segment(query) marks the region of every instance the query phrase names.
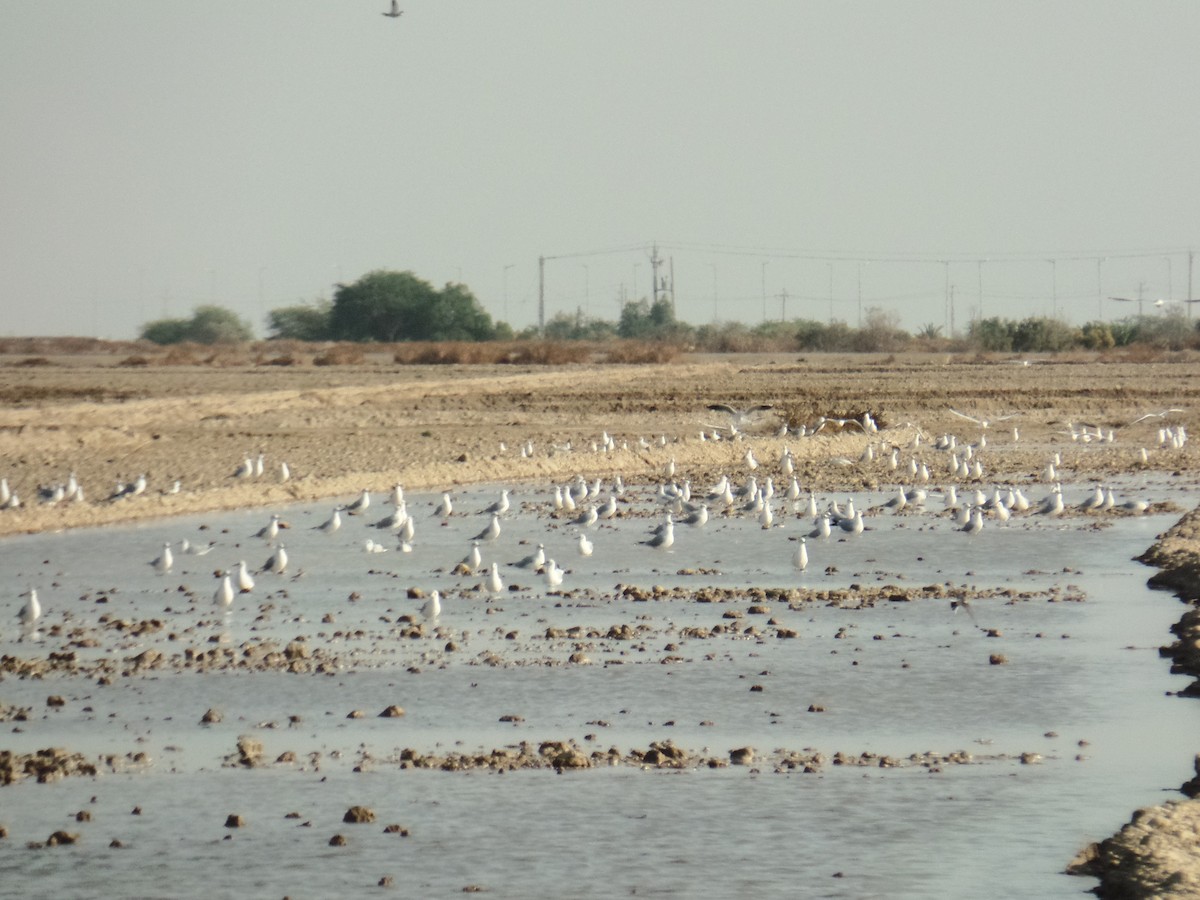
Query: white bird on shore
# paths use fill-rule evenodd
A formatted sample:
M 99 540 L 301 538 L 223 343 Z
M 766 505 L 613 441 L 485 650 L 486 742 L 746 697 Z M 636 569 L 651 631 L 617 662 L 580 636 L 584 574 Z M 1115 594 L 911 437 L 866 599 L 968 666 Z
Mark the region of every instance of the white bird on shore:
M 368 553 L 374 553 L 374 554 L 387 552 L 388 548 L 383 545 L 376 542 L 372 539 L 369 538 L 364 541 L 364 551 Z
M 793 556 L 792 563 L 795 568 L 800 571 L 806 570 L 809 560 L 805 537 L 801 538 L 798 546 Z
M 447 518 L 452 514 L 453 506 L 449 493 L 443 493 L 440 503 L 434 511 L 434 516 L 443 518 Z
M 221 582 L 214 595 L 214 603 L 219 606 L 223 607 L 227 610 L 231 607 L 234 597 L 234 589 L 230 575 L 227 571 L 220 574 Z
M 609 494 L 604 503 L 598 508 L 597 513 L 599 517 L 606 520 L 614 517 L 617 510 L 617 503 L 615 495 Z
M 37 595 L 36 589 L 30 589 L 27 593 L 27 601 L 18 612 L 17 616 L 23 632 L 23 636 L 33 634 L 36 630 L 37 623 L 43 613 Z
M 404 505 L 404 492 L 401 484 L 397 482 L 393 485 L 389 500 L 390 504 L 398 507 Z
M 174 559 L 170 542 L 164 543 L 162 553 L 152 563 L 156 573 L 164 575 L 170 573 Z
M 480 541 L 495 541 L 499 536 L 501 532 L 501 525 L 499 519 L 498 514 L 493 513 L 488 526 L 483 529 L 480 533 L 474 536 L 471 540 Z
M 242 479 L 251 478 L 254 472 L 254 460 L 250 457 L 246 457 L 234 472 L 231 477 Z
M 280 483 L 289 481 L 291 476 L 290 469 L 286 462 L 281 462 L 279 466 L 279 479 Z
M 578 536 L 578 551 L 581 556 L 586 557 L 592 556 L 594 551 L 594 544 L 582 531 Z
M 433 590 L 430 596 L 420 608 L 421 615 L 427 620 L 434 621 L 439 617 L 441 610 L 440 594 L 438 590 Z
M 246 562 L 243 559 L 239 564 L 237 576 L 238 588 L 241 593 L 248 593 L 253 590 L 255 583 L 247 568 Z

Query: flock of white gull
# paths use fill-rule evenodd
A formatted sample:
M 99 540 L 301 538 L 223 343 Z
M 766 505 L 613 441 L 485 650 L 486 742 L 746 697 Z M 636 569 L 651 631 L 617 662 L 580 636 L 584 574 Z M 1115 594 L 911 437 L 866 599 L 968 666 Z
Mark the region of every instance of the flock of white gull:
M 773 467 L 760 463 L 749 440 L 739 460 L 746 477 L 724 475 L 697 496 L 688 478 L 678 479 L 674 456 L 665 461 L 650 506 L 627 489 L 618 474 L 609 485 L 577 475 L 567 484 L 556 484 L 543 509 L 555 523 L 574 526 L 576 554 L 591 557 L 596 543 L 589 535 L 603 522 L 617 518 L 661 514 L 661 519 L 638 544 L 656 552 L 670 552 L 675 545 L 677 525 L 701 529 L 713 518 L 756 518 L 762 529 L 781 527 L 787 520 L 811 522 L 791 555 L 791 565 L 802 573 L 809 565 L 808 541 L 863 534 L 867 527 L 855 501 L 819 503 L 815 493 L 800 486 L 792 451 L 784 444 Z M 969 535 L 979 535 L 989 518 L 1002 525 L 1017 515 L 1059 516 L 1069 511 L 1059 480 L 1060 454 L 1054 453 L 1041 474 L 1050 491 L 1035 504 L 1015 485 L 981 487 L 987 477 L 982 458 L 990 427 L 1013 416 L 984 419 L 949 410 L 980 427 L 980 437 L 973 445 L 949 433 L 928 441 L 914 425 L 904 447 L 887 439 L 869 415 L 856 419 L 820 419 L 815 425 L 775 435 L 809 437 L 831 426 L 856 428 L 871 437 L 856 464 L 883 467 L 914 486 L 898 485 L 893 496 L 866 511 L 868 516 L 924 510 L 931 499 L 940 497 L 941 516 L 951 517 L 957 529 Z M 216 572 L 215 606 L 229 613 L 237 596 L 254 591 L 256 574 L 286 575 L 291 561 L 281 536 L 288 526 L 278 513 L 254 535 L 270 546 L 270 556 L 253 572 L 245 560 Z M 486 524 L 470 540 L 469 553 L 454 569 L 456 575 L 483 575 L 481 589 L 494 595 L 505 591 L 499 563 L 484 564 L 482 546 L 495 547 L 507 519 L 520 513 L 506 488 L 492 504 L 473 514 Z M 409 509 L 402 484 L 396 483 L 382 502 L 392 512 L 369 525 L 375 534 L 392 534 L 397 552 L 412 553 L 417 523 Z M 1081 512 L 1141 514 L 1149 507 L 1145 499 L 1118 501 L 1112 487 L 1099 484 L 1074 508 Z M 743 441 L 747 424 L 768 406 L 740 410 L 717 403 L 709 408 L 729 415 L 729 424 L 699 432 L 702 441 Z M 550 590 L 562 586 L 565 571 L 540 542 L 535 552 L 507 566 L 539 575 Z M 326 520 L 311 529 L 326 536 L 340 532 L 347 517 L 363 517 L 372 506 L 371 492 L 365 488 L 352 503 L 335 506 Z M 171 574 L 177 554 L 199 556 L 213 551 L 215 544 L 195 545 L 184 539 L 176 548 L 168 541 L 150 564 L 159 575 Z M 73 472 L 63 484 L 37 487 L 41 503 L 85 502 L 83 491 Z M 29 589 L 17 616 L 23 638 L 37 638 L 42 611 L 36 588 Z M 1062 433 L 1078 444 L 1112 444 L 1115 432 L 1094 426 L 1070 426 Z M 1188 440 L 1184 425 L 1162 425 L 1158 430 L 1158 450 L 1181 450 Z M 126 501 L 148 491 L 145 474 L 117 486 L 107 502 Z M 264 477 L 265 454 L 247 456 L 230 476 L 237 479 Z M 433 504 L 430 516 L 445 522 L 460 514 L 449 491 Z M 590 444 L 593 452 L 608 453 L 630 448 L 606 432 Z M 434 589 L 419 611 L 427 620 L 436 620 L 442 612 L 441 593 Z M 0 479 L 0 510 L 18 508 L 21 502 L 4 477 Z M 391 548 L 371 536 L 361 544 L 368 553 L 385 553 Z M 670 442 L 637 440 L 637 449 L 666 448 Z M 1184 411 L 1175 408 L 1139 417 L 1132 424 Z M 287 463 L 277 464 L 280 481 L 291 477 Z M 532 441 L 520 446 L 523 458 L 535 453 Z M 557 454 L 575 449 L 568 443 L 548 448 Z M 836 465 L 855 466 L 855 460 L 832 458 Z M 1148 464 L 1150 450 L 1141 448 L 1140 459 Z M 942 460 L 921 452 L 930 447 Z M 934 478 L 940 462 L 945 478 Z M 178 481 L 163 492 L 179 492 Z M 936 479 L 944 482 L 943 488 L 929 487 Z M 1019 432 L 1012 428 L 1012 441 L 1019 441 Z

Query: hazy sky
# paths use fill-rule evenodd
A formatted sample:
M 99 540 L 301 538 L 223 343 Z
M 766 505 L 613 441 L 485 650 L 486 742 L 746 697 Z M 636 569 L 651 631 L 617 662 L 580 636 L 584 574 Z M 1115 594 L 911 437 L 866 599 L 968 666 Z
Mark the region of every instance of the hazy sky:
M 546 316 L 569 310 L 615 319 L 619 296 L 649 293 L 649 244 L 673 261 L 678 316 L 692 322 L 762 319 L 764 286 L 770 317 L 793 316 L 858 322 L 860 276 L 862 306 L 898 312 L 905 327 L 946 323 L 949 280 L 959 329 L 975 312 L 1016 318 L 1058 311 L 1072 321 L 1131 314 L 1137 307 L 1101 299 L 1111 294 L 1148 298 L 1188 296 L 1188 250 L 1200 246 L 1200 3 L 1098 0 L 817 2 L 813 0 L 409 0 L 400 19 L 382 17 L 387 0 L 124 0 L 56 3 L 0 0 L 0 266 L 5 333 L 134 336 L 143 322 L 213 302 L 235 309 L 262 330 L 266 310 L 319 298 L 375 268 L 407 269 L 436 284 L 464 281 L 493 315 L 521 327 L 537 321 L 538 256 L 547 255 Z

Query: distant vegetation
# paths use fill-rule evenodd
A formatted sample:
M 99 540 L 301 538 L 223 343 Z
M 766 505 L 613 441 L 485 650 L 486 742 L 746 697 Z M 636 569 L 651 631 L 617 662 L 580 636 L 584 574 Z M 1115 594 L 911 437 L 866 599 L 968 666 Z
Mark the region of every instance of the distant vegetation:
M 187 342 L 206 345 L 223 344 L 236 344 L 253 339 L 252 327 L 234 313 L 219 306 L 207 305 L 197 307 L 190 319 L 162 319 L 145 324 L 140 333 L 140 338 L 161 345 L 177 344 Z
M 506 322 L 494 322 L 466 286 L 450 282 L 439 290 L 410 272 L 376 270 L 350 284 L 338 285 L 333 299 L 272 309 L 266 317 L 270 342 L 333 343 L 415 346 L 394 354 L 396 362 L 529 361 L 562 357 L 619 360 L 674 356 L 679 352 L 853 352 L 1054 353 L 1139 347 L 1167 351 L 1200 349 L 1200 331 L 1181 308 L 1168 307 L 1155 315 L 1140 315 L 1110 322 L 1093 321 L 1077 327 L 1057 318 L 1036 317 L 1014 320 L 995 317 L 972 320 L 963 334 L 944 335 L 940 325 L 924 324 L 914 333 L 901 329 L 899 315 L 876 307 L 867 309 L 858 328 L 844 322 L 797 319 L 748 325 L 737 321 L 695 325 L 677 320 L 670 300 L 626 302 L 616 322 L 562 311 L 545 322 L 544 334 L 532 326 L 516 334 Z M 157 344 L 234 345 L 251 339 L 251 328 L 233 313 L 218 306 L 200 306 L 190 319 L 163 319 L 144 325 L 140 338 Z M 309 354 L 317 364 L 345 363 L 362 353 L 334 350 Z M 588 344 L 575 350 L 537 351 L 528 344 Z M 468 345 L 489 344 L 505 345 L 471 350 Z M 659 351 L 646 351 L 646 345 L 659 345 Z

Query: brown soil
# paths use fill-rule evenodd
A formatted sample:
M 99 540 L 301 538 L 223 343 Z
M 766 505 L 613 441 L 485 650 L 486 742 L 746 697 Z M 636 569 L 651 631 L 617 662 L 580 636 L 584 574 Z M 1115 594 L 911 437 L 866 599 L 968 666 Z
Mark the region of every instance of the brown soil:
M 795 425 L 872 413 L 890 440 L 907 448 L 918 431 L 931 438 L 947 431 L 977 441 L 983 429 L 948 412 L 952 408 L 979 418 L 1018 417 L 992 425 L 988 480 L 1036 478 L 1054 451 L 1063 454 L 1063 479 L 1088 480 L 1140 467 L 1138 449 L 1151 448 L 1150 468 L 1193 472 L 1193 451 L 1154 453 L 1160 418 L 1129 424 L 1146 413 L 1187 406 L 1200 372 L 1200 357 L 1189 355 L 1152 363 L 956 361 L 941 357 L 755 356 L 686 358 L 664 366 L 399 366 L 383 361 L 354 366 L 168 366 L 129 368 L 101 358 L 29 366 L 0 360 L 0 472 L 18 492 L 26 508 L 0 512 L 0 534 L 99 524 L 120 520 L 298 501 L 387 489 L 395 481 L 413 490 L 501 480 L 542 482 L 584 474 L 654 480 L 669 457 L 695 480 L 736 468 L 744 451 L 740 444 L 699 441 L 701 429 L 727 425 L 727 416 L 706 409 L 713 402 L 774 405 L 760 426 L 767 434 L 783 420 Z M 857 460 L 868 439 L 858 429 L 827 426 L 816 439 L 763 440 L 756 451 L 761 457 L 791 447 L 802 483 L 815 489 L 873 487 L 896 477 L 883 467 L 846 466 L 832 460 Z M 75 471 L 89 502 L 49 508 L 36 504 L 36 486 L 63 482 Z M 1097 454 L 1070 439 L 1070 423 L 1117 429 L 1118 441 Z M 150 486 L 142 497 L 104 503 L 119 482 L 130 481 L 144 472 Z M 266 473 L 260 480 L 231 478 L 243 459 L 265 453 Z M 591 446 L 605 430 L 630 448 L 626 453 L 592 454 Z M 670 446 L 641 448 L 637 439 L 662 437 Z M 293 477 L 284 485 L 277 480 L 279 462 L 287 462 Z M 533 456 L 522 459 L 517 449 L 527 440 L 534 444 Z M 1171 419 L 1191 425 L 1196 413 L 1191 409 Z M 1021 429 L 1020 444 L 1008 436 L 1013 424 Z M 179 494 L 163 493 L 179 479 Z

